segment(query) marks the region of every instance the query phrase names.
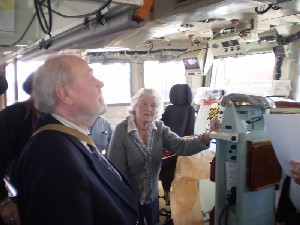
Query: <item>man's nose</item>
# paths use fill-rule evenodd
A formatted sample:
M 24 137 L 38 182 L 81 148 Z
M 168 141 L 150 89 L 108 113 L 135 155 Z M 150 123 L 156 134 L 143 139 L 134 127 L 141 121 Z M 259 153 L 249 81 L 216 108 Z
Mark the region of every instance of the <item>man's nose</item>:
M 101 89 L 104 85 L 104 83 L 102 81 L 98 80 L 97 79 L 98 85 Z

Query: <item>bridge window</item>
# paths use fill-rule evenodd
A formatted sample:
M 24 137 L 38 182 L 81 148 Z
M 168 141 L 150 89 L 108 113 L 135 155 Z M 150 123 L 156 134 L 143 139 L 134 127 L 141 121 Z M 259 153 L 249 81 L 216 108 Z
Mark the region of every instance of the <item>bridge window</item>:
M 169 92 L 172 86 L 176 84 L 185 84 L 186 82 L 185 71 L 184 65 L 182 61 L 176 61 L 161 63 L 157 61 L 146 61 L 144 64 L 144 83 L 146 88 L 153 88 L 157 90 L 160 94 L 165 102 L 169 102 Z
M 225 89 L 227 93 L 239 93 L 253 95 L 264 96 L 268 96 L 272 95 L 272 88 L 273 72 L 275 64 L 275 55 L 272 53 L 267 53 L 265 54 L 259 54 L 243 56 L 235 58 L 233 57 L 221 59 L 217 59 L 214 61 L 212 74 L 211 87 L 221 89 Z
M 130 67 L 129 63 L 114 63 L 106 64 L 96 63 L 88 64 L 93 70 L 95 77 L 100 80 L 104 83 L 104 87 L 102 88 L 104 99 L 106 104 L 129 103 L 130 99 Z
M 6 70 L 6 78 L 8 82 L 8 88 L 6 92 L 6 97 L 7 105 L 10 105 L 16 102 L 27 100 L 30 96 L 24 92 L 24 91 L 22 87 L 23 83 L 29 75 L 33 72 L 40 66 L 44 63 L 43 61 L 39 61 L 23 62 L 19 61 L 18 63 L 17 61 L 17 81 L 16 80 L 15 82 L 14 69 L 14 65 L 12 64 L 7 65 Z M 17 83 L 17 90 L 18 96 L 16 96 L 16 85 L 15 87 L 16 81 Z

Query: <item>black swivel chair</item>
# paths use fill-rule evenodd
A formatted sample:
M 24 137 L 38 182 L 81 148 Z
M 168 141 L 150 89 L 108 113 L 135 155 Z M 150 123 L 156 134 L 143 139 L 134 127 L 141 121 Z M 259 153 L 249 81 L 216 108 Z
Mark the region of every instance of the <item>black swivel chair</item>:
M 191 105 L 192 101 L 192 95 L 191 88 L 186 84 L 177 84 L 171 87 L 169 97 L 172 104 L 167 106 L 162 116 L 162 120 L 166 126 L 169 126 L 171 130 L 181 137 L 193 135 L 194 134 L 195 114 L 195 108 Z M 171 187 L 171 184 L 174 178 L 175 168 L 176 168 L 177 156 L 173 154 L 174 155 L 167 156 L 163 158 L 162 163 L 161 171 L 159 177 L 162 183 L 163 189 L 165 194 L 164 197 L 167 206 L 170 200 L 169 195 Z M 168 212 L 164 209 L 161 209 L 165 212 L 163 214 L 170 218 L 170 212 Z

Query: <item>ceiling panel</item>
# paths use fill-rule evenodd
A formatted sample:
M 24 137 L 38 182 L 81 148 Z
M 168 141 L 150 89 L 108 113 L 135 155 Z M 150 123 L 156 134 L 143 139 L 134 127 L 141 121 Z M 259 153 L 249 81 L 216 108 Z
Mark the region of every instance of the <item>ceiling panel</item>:
M 101 12 L 105 19 L 103 24 L 95 23 L 96 15 L 88 17 L 90 22 L 84 25 L 85 17 L 77 18 L 64 18 L 53 13 L 53 28 L 50 37 L 42 32 L 36 19 L 20 44 L 29 46 L 21 47 L 0 48 L 0 53 L 10 50 L 11 53 L 0 56 L 0 63 L 20 55 L 27 55 L 27 59 L 44 54 L 51 54 L 68 49 L 91 49 L 109 47 L 139 48 L 143 46 L 149 47 L 149 43 L 163 43 L 170 46 L 184 43 L 192 45 L 221 36 L 221 32 L 234 26 L 237 33 L 245 29 L 253 29 L 260 33 L 269 30 L 271 26 L 280 28 L 281 32 L 287 32 L 287 27 L 298 25 L 299 19 L 298 15 L 299 1 L 284 1 L 224 0 L 188 0 L 184 1 L 174 0 L 154 0 L 153 6 L 146 21 L 139 23 L 131 20 L 134 10 L 143 4 L 143 0 L 116 0 L 111 2 L 108 8 Z M 15 17 L 16 21 L 15 32 L 9 33 L 0 33 L 0 44 L 8 44 L 13 42 L 21 36 L 34 13 L 33 0 L 16 0 Z M 107 1 L 101 0 L 83 0 L 79 1 L 69 0 L 52 0 L 52 9 L 65 15 L 80 15 L 92 12 L 99 8 Z M 284 8 L 278 11 L 272 10 L 260 16 L 254 11 L 254 7 L 260 7 L 278 2 Z M 42 41 L 50 42 L 49 48 L 40 45 Z

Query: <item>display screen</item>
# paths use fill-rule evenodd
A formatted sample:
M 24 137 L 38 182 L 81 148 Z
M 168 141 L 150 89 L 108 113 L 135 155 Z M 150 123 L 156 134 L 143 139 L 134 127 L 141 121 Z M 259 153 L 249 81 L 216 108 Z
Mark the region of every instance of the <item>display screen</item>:
M 197 58 L 198 57 L 194 57 L 192 58 L 183 58 L 184 65 L 186 70 L 197 69 L 199 69 L 199 64 Z
M 239 45 L 239 41 L 237 40 L 232 40 L 228 41 L 222 42 L 222 46 L 226 48 L 229 47 L 234 46 L 238 46 Z

